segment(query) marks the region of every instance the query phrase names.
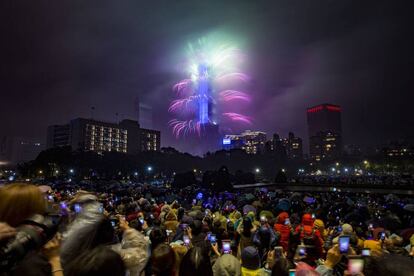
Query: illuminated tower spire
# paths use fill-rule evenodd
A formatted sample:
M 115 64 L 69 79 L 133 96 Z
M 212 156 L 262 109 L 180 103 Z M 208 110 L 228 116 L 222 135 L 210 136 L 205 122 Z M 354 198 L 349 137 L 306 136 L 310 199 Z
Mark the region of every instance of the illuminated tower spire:
M 210 82 L 208 72 L 208 67 L 204 64 L 200 64 L 198 67 L 198 79 L 197 94 L 198 98 L 199 122 L 203 125 L 209 123 L 209 109 L 210 87 Z

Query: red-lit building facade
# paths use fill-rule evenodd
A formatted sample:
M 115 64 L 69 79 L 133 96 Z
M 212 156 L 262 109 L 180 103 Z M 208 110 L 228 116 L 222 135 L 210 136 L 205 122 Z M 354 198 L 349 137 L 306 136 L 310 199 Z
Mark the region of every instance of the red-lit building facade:
M 312 159 L 318 161 L 325 159 L 334 159 L 340 157 L 342 150 L 342 141 L 341 118 L 341 106 L 330 104 L 321 104 L 307 109 L 307 118 L 309 141 L 309 154 Z

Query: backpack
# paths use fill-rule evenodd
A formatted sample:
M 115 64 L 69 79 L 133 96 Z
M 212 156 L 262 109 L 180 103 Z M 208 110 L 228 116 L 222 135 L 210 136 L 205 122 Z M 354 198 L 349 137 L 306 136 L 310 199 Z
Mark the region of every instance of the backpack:
M 307 247 L 315 247 L 315 238 L 316 238 L 315 234 L 315 230 L 313 227 L 311 234 L 307 234 L 304 230 L 303 226 L 301 226 L 300 229 L 299 236 L 301 240 L 301 244 L 305 245 Z M 302 238 L 302 234 L 303 232 L 303 236 Z

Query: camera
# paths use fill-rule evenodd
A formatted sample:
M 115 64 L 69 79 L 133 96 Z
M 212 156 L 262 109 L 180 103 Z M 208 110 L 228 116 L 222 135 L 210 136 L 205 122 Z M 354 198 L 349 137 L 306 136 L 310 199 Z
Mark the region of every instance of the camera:
M 26 256 L 29 252 L 40 248 L 55 236 L 56 233 L 61 222 L 61 216 L 57 215 L 48 215 L 44 216 L 39 214 L 36 214 L 23 221 L 21 225 L 16 228 L 17 232 L 16 236 L 13 238 L 8 240 L 0 246 L 0 271 L 6 271 L 10 269 Z

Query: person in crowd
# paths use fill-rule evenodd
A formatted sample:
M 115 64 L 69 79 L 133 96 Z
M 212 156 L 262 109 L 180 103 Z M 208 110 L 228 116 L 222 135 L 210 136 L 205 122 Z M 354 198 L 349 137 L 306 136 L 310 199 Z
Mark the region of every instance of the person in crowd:
M 113 250 L 108 247 L 104 246 L 97 246 L 95 248 L 81 252 L 78 256 L 69 262 L 65 267 L 65 276 L 100 276 L 105 275 L 118 276 L 122 276 L 126 275 L 126 268 L 123 260 L 120 255 Z
M 103 214 L 101 205 L 93 194 L 87 193 L 79 193 L 72 202 L 73 205 L 80 206 L 80 211 L 65 233 L 61 251 L 62 264 L 64 268 L 69 263 L 80 253 L 87 250 L 91 250 L 95 247 L 102 245 L 108 246 L 120 255 L 131 275 L 139 275 L 146 265 L 149 256 L 148 255 L 149 244 L 142 234 L 129 226 L 125 219 L 119 216 L 111 220 Z M 122 243 L 116 242 L 115 226 L 122 236 Z M 114 222 L 115 225 L 110 224 Z
M 280 238 L 279 241 L 279 246 L 282 246 L 285 252 L 287 252 L 289 248 L 289 241 L 291 237 L 292 229 L 289 218 L 289 214 L 286 212 L 281 212 L 277 217 L 276 223 L 274 224 L 274 228 L 275 232 L 279 233 Z
M 252 221 L 250 217 L 245 216 L 238 230 L 239 236 L 239 243 L 237 256 L 240 257 L 241 253 L 244 249 L 245 248 L 249 246 L 254 246 L 253 239 L 254 234 L 256 229 L 253 225 Z
M 214 276 L 241 276 L 241 266 L 240 262 L 236 257 L 231 254 L 223 254 L 216 260 L 212 268 Z
M 212 267 L 209 256 L 203 248 L 195 246 L 191 248 L 182 259 L 179 272 L 179 276 L 213 276 L 213 272 Z
M 173 276 L 177 275 L 176 272 L 176 259 L 175 254 L 172 248 L 168 244 L 162 243 L 156 246 L 152 251 L 152 254 L 150 259 L 151 269 L 151 274 L 147 275 L 160 276 Z
M 314 261 L 321 257 L 323 253 L 323 241 L 319 231 L 314 228 L 312 214 L 306 213 L 302 216 L 302 220 L 301 224 L 296 227 L 294 234 L 295 244 L 306 247 L 306 258 L 310 263 L 314 263 Z
M 259 252 L 256 248 L 252 246 L 249 246 L 244 248 L 241 254 L 241 275 L 244 276 L 265 276 L 269 274 L 270 273 L 266 272 L 264 268 L 262 268 L 261 263 Z
M 16 234 L 17 229 L 27 219 L 35 215 L 46 215 L 47 203 L 44 195 L 38 187 L 24 183 L 14 183 L 0 188 L 0 221 L 3 229 L 2 238 L 3 242 L 9 238 L 13 238 Z M 62 275 L 62 270 L 60 262 L 60 257 L 56 249 L 59 245 L 57 238 L 51 242 L 54 246 L 47 245 L 40 251 L 29 252 L 9 273 L 11 275 Z

